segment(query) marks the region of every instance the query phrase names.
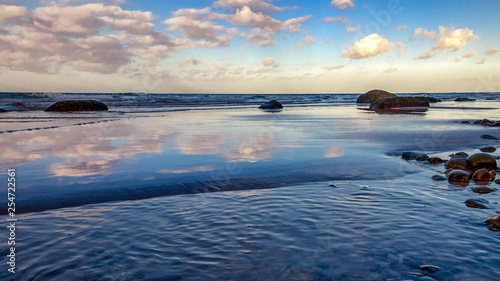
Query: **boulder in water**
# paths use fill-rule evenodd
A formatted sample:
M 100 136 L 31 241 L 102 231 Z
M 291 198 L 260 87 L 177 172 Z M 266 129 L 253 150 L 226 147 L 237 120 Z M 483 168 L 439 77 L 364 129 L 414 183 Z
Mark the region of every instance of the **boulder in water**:
M 486 135 L 481 135 L 480 137 L 484 139 L 496 140 L 500 140 L 498 137 L 493 136 L 485 134 Z
M 429 107 L 429 101 L 424 97 L 388 97 L 390 98 L 385 98 L 377 100 L 371 103 L 370 109 L 375 110 L 389 110 L 394 108 L 415 107 Z
M 476 171 L 483 168 L 489 170 L 487 171 L 493 170 L 497 171 L 497 165 L 496 161 L 490 154 L 484 153 L 479 153 L 472 155 L 467 158 L 467 164 L 469 168 L 473 171 Z
M 271 100 L 271 101 L 265 103 L 258 107 L 261 109 L 279 109 L 283 108 L 282 104 L 275 100 Z
M 468 170 L 467 162 L 467 158 L 462 156 L 455 156 L 453 157 L 445 163 L 445 167 L 448 169 L 461 170 Z
M 5 110 L 0 108 L 0 112 L 8 112 Z
M 451 182 L 469 182 L 471 176 L 469 172 L 462 170 L 452 170 L 448 175 L 448 180 Z
M 60 101 L 55 103 L 48 107 L 45 111 L 65 112 L 86 111 L 107 111 L 108 107 L 104 103 L 93 100 L 69 100 L 67 101 Z
M 472 190 L 473 192 L 481 194 L 487 194 L 496 191 L 496 189 L 486 186 L 480 186 L 478 187 L 473 187 Z
M 392 93 L 382 90 L 375 89 L 375 90 L 368 91 L 368 92 L 358 97 L 356 103 L 371 103 L 377 100 L 384 98 L 392 97 L 396 97 L 396 95 Z
M 433 157 L 426 159 L 430 164 L 439 164 L 443 162 L 443 160 L 441 158 L 437 157 Z

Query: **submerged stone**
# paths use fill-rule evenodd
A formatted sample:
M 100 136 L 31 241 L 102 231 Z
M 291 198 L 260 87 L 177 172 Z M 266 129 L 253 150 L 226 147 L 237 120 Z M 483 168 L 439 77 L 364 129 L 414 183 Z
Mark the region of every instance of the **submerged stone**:
M 489 201 L 485 199 L 469 199 L 465 201 L 466 206 L 472 208 L 484 209 L 488 209 L 489 208 L 485 205 L 490 203 L 489 202 Z
M 431 265 L 422 265 L 421 267 L 420 265 L 420 270 L 424 271 L 425 272 L 431 273 L 435 273 L 441 269 L 437 266 Z
M 67 101 L 60 101 L 55 103 L 48 107 L 45 111 L 63 112 L 86 111 L 107 111 L 108 107 L 104 103 L 93 100 L 69 100 Z
M 445 181 L 446 179 L 446 178 L 440 175 L 435 175 L 430 178 L 433 179 L 435 181 Z
M 261 109 L 279 109 L 283 108 L 282 104 L 275 100 L 271 100 L 271 101 L 265 103 L 258 107 Z
M 478 170 L 483 168 L 488 170 L 495 170 L 497 169 L 497 165 L 496 161 L 490 154 L 482 153 L 478 153 L 473 155 L 472 155 L 467 158 L 467 164 L 470 169 L 474 171 Z
M 420 155 L 421 155 L 420 153 L 410 152 L 403 152 L 402 154 L 402 158 L 406 160 L 414 160 Z
M 375 90 L 368 91 L 368 92 L 358 97 L 356 103 L 371 103 L 377 100 L 384 98 L 392 97 L 396 97 L 396 95 L 392 93 L 382 90 L 375 89 Z
M 493 136 L 485 134 L 486 135 L 481 135 L 481 138 L 485 139 L 496 140 L 500 140 L 498 137 Z
M 486 186 L 481 186 L 479 187 L 475 187 L 471 188 L 473 192 L 481 194 L 487 194 L 496 191 L 496 189 Z
M 5 110 L 0 108 L 0 112 L 8 112 Z
M 469 98 L 465 97 L 460 97 L 454 100 L 457 101 L 476 101 L 476 99 Z
M 423 154 L 419 155 L 414 159 L 417 161 L 424 161 L 428 159 L 429 157 L 427 155 Z

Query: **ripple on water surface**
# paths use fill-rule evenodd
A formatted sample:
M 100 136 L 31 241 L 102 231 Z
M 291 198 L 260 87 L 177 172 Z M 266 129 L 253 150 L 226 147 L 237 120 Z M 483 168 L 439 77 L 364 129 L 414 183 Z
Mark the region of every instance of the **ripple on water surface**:
M 471 191 L 450 189 L 447 182 L 429 182 L 430 175 L 425 172 L 390 181 L 337 181 L 335 187 L 320 183 L 272 189 L 173 196 L 143 200 L 99 204 L 20 215 L 18 234 L 18 270 L 13 280 L 381 280 L 385 279 L 432 280 L 493 280 L 500 275 L 500 237 L 497 232 L 491 232 L 481 223 L 492 210 L 470 209 L 462 203 L 472 195 Z M 423 265 L 439 266 L 439 271 L 433 273 L 419 269 Z M 497 193 L 483 195 L 493 204 L 497 203 Z M 8 278 L 3 272 L 0 278 Z

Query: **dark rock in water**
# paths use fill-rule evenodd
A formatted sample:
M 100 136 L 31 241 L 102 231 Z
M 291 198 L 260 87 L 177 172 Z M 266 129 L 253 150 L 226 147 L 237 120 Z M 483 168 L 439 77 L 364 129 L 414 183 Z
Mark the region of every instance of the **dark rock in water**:
M 108 107 L 103 103 L 97 101 L 91 100 L 70 100 L 64 101 L 57 102 L 48 107 L 45 111 L 65 112 L 84 111 L 107 111 Z
M 500 185 L 500 179 L 498 179 L 494 181 L 495 183 Z
M 448 181 L 453 182 L 469 182 L 471 176 L 469 172 L 462 170 L 454 170 L 448 174 Z
M 424 97 L 392 97 L 388 98 L 385 98 L 377 100 L 371 103 L 370 109 L 375 110 L 387 110 L 395 108 L 408 107 L 429 107 L 429 101 Z
M 487 146 L 489 147 L 484 147 L 480 149 L 483 152 L 492 153 L 496 151 L 496 148 L 495 147 Z
M 489 181 L 491 178 L 489 171 L 486 169 L 479 169 L 472 176 L 475 181 Z
M 279 109 L 283 108 L 282 104 L 275 100 L 271 100 L 271 101 L 265 103 L 258 107 L 261 109 Z
M 437 157 L 430 157 L 432 158 L 428 158 L 427 161 L 431 164 L 439 164 L 443 162 L 443 160 L 441 158 Z
M 461 121 L 462 124 L 470 124 L 470 122 L 468 121 Z
M 457 156 L 461 156 L 466 157 L 470 156 L 465 152 L 458 152 L 456 153 L 450 156 L 453 156 L 451 157 Z
M 436 266 L 430 265 L 422 265 L 421 267 L 420 265 L 420 270 L 426 272 L 431 273 L 435 273 L 440 270 L 440 268 Z
M 473 192 L 481 194 L 487 194 L 496 191 L 496 189 L 486 186 L 481 186 L 479 187 L 475 187 L 471 188 Z
M 403 152 L 402 154 L 402 158 L 406 160 L 414 160 L 416 157 L 420 155 L 419 153 L 411 152 Z
M 497 165 L 496 161 L 490 154 L 482 153 L 479 153 L 472 155 L 467 158 L 467 164 L 469 168 L 473 171 L 475 171 L 484 168 L 488 170 L 497 170 Z
M 436 103 L 441 102 L 443 101 L 434 97 L 426 97 L 429 103 Z
M 419 155 L 416 157 L 415 158 L 416 161 L 424 161 L 428 159 L 429 157 L 426 155 L 424 154 L 420 154 L 422 155 Z
M 485 205 L 490 203 L 489 202 L 489 201 L 485 199 L 469 199 L 465 201 L 466 206 L 471 208 L 486 209 L 490 209 Z
M 375 89 L 375 90 L 368 91 L 368 92 L 358 97 L 356 103 L 371 103 L 377 100 L 384 98 L 392 97 L 396 97 L 396 95 L 392 93 L 383 90 L 379 90 Z
M 493 231 L 500 231 L 500 213 L 498 213 L 494 215 L 489 217 L 485 222 L 489 229 Z
M 8 112 L 5 110 L 0 108 L 0 112 Z
M 487 135 L 481 135 L 481 138 L 485 139 L 496 140 L 500 140 L 499 138 L 494 136 L 489 135 L 485 134 Z
M 440 175 L 435 175 L 430 178 L 433 179 L 435 181 L 445 181 L 446 179 L 446 178 Z
M 476 99 L 473 99 L 464 97 L 460 97 L 454 100 L 457 101 L 476 101 Z
M 445 163 L 445 167 L 448 169 L 461 170 L 468 170 L 467 162 L 467 158 L 463 157 L 464 156 L 458 157 L 454 156 L 453 158 L 449 160 Z

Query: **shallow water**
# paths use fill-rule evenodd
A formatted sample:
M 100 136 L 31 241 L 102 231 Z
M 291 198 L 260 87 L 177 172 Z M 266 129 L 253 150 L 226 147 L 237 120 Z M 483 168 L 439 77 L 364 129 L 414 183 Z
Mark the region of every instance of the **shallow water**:
M 500 136 L 498 128 L 459 123 L 484 118 L 500 120 L 499 102 L 479 101 L 472 103 L 444 102 L 433 106 L 426 112 L 407 114 L 378 114 L 353 105 L 326 106 L 322 104 L 290 107 L 278 112 L 267 112 L 247 107 L 219 109 L 130 113 L 58 114 L 37 111 L 10 113 L 1 117 L 0 144 L 4 148 L 0 162 L 2 169 L 17 168 L 16 202 L 18 217 L 18 273 L 12 276 L 2 271 L 0 278 L 19 280 L 197 280 L 431 280 L 494 280 L 499 276 L 500 233 L 488 230 L 483 221 L 498 210 L 498 191 L 488 194 L 474 194 L 469 187 L 458 187 L 429 179 L 433 174 L 443 174 L 444 168 L 400 159 L 401 151 L 417 151 L 445 158 L 451 153 L 462 150 L 472 153 L 482 146 L 491 145 L 499 148 L 498 142 L 480 138 L 484 134 Z M 489 199 L 489 210 L 467 208 L 464 201 L 471 198 Z M 427 264 L 439 266 L 440 270 L 432 275 L 418 268 Z M 0 205 L 6 205 L 6 198 L 1 198 Z

